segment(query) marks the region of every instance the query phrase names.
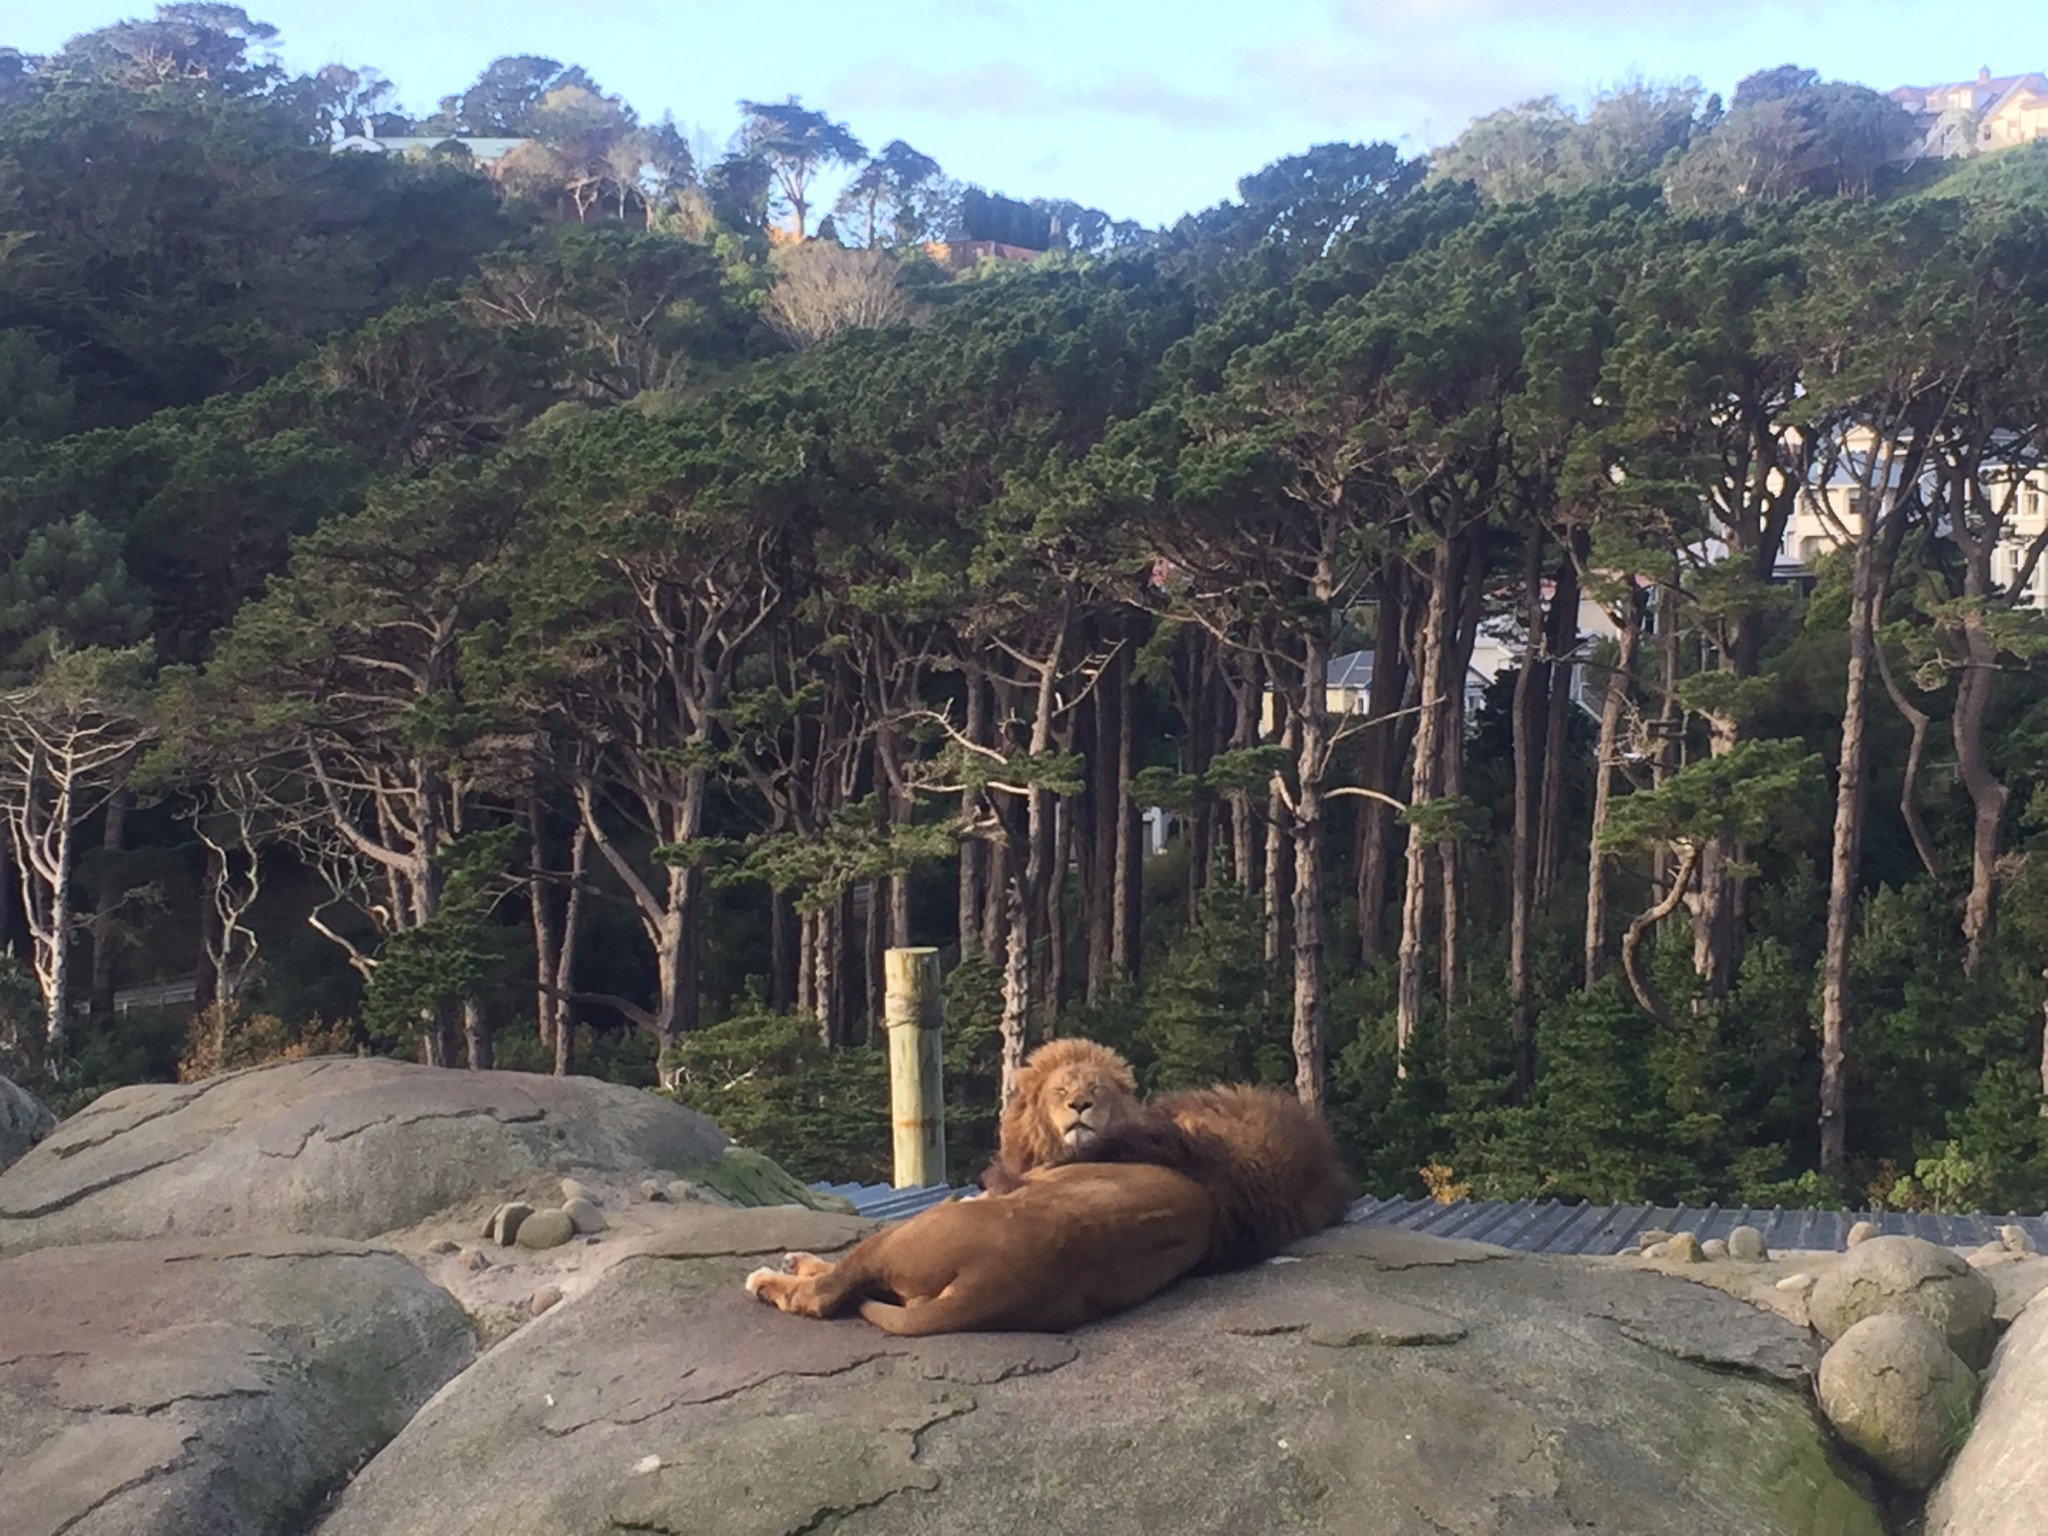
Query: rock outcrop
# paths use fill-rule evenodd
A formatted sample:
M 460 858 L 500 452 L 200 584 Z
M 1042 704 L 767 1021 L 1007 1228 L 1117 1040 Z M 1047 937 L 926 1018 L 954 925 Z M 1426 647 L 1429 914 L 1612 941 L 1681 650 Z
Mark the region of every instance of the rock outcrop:
M 259 1068 L 195 1083 L 116 1089 L 69 1119 L 0 1177 L 0 1255 L 57 1244 L 256 1233 L 309 1233 L 363 1239 L 410 1225 L 438 1211 L 544 1174 L 586 1169 L 684 1172 L 698 1166 L 722 1167 L 726 1138 L 702 1116 L 642 1091 L 597 1081 L 506 1072 L 451 1072 L 383 1059 L 323 1058 Z
M 2043 1426 L 2048 1423 L 2048 1301 L 2037 1299 L 2025 1307 L 1998 1346 L 1972 1430 L 1930 1499 L 1924 1528 L 1925 1536 L 2039 1536 L 2048 1504 L 2048 1456 L 2043 1455 Z
M 1955 1252 L 1915 1237 L 1879 1236 L 1857 1244 L 1818 1279 L 1807 1301 L 1812 1324 L 1826 1339 L 1837 1340 L 1864 1318 L 1887 1313 L 1917 1316 L 1931 1323 L 1964 1361 L 1977 1368 L 1987 1363 L 1995 1336 L 1996 1287 Z
M 1969 1430 L 1978 1384 L 1976 1373 L 1953 1352 L 1937 1328 L 1920 1317 L 1883 1312 L 1852 1325 L 1823 1357 L 1818 1379 L 1819 1404 L 1836 1432 L 1900 1488 L 1917 1491 L 1929 1488 Z
M 988 1530 L 1458 1532 L 1550 1536 L 1587 1528 L 1677 1536 L 1878 1536 L 1883 1528 L 1860 1475 L 1842 1463 L 1807 1406 L 1810 1335 L 1717 1292 L 1652 1274 L 1357 1227 L 1327 1233 L 1291 1260 L 1179 1285 L 1152 1304 L 1070 1336 L 992 1335 L 894 1340 L 855 1320 L 822 1323 L 787 1316 L 752 1301 L 739 1282 L 766 1254 L 843 1246 L 859 1225 L 820 1213 L 677 1208 L 668 1239 L 610 1269 L 588 1293 L 529 1322 L 443 1392 L 351 1484 L 319 1527 L 320 1536 L 548 1536 L 608 1531 L 930 1533 Z
M 468 1319 L 452 1300 L 398 1255 L 330 1239 L 276 1238 L 70 1246 L 0 1260 L 0 1526 L 12 1536 L 257 1536 L 298 1528 L 320 1498 L 400 1429 L 428 1396 L 470 1361 L 477 1346 Z

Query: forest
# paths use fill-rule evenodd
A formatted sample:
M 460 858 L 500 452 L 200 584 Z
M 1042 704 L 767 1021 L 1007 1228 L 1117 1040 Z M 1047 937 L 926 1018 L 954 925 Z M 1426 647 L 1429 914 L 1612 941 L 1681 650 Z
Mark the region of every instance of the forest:
M 0 50 L 0 1070 L 69 1110 L 112 1087 L 339 1049 L 463 1066 L 597 1074 L 677 1096 L 808 1178 L 887 1177 L 881 951 L 933 944 L 944 956 L 952 1176 L 970 1178 L 1011 1071 L 1039 1039 L 1083 1033 L 1129 1053 L 1147 1090 L 1227 1078 L 1287 1085 L 1325 1113 L 1375 1193 L 2012 1210 L 2048 1201 L 2048 688 L 2031 664 L 2048 646 L 2048 145 L 1910 164 L 1913 120 L 1884 95 L 1789 64 L 1747 77 L 1726 102 L 1689 84 L 1619 86 L 1580 111 L 1547 100 L 1501 110 L 1422 159 L 1381 144 L 1324 143 L 1242 177 L 1237 198 L 1155 230 L 1071 202 L 1007 198 L 797 101 L 743 103 L 723 145 L 645 120 L 579 67 L 515 55 L 418 118 L 367 68 L 289 75 L 236 8 L 180 3 L 35 56 Z M 1802 516 L 1830 534 L 1793 560 L 1786 536 Z M 196 975 L 189 1002 L 136 995 Z

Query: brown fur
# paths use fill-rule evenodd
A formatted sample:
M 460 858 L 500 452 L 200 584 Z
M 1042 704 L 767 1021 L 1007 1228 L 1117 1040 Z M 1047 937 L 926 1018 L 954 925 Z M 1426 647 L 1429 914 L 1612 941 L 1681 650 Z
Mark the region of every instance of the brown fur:
M 1116 1052 L 1087 1040 L 1063 1038 L 1037 1048 L 1019 1070 L 1014 1093 L 1000 1119 L 1000 1144 L 1005 1155 L 983 1174 L 983 1187 L 996 1194 L 1015 1189 L 1027 1171 L 1076 1160 L 1086 1144 L 1118 1125 L 1143 1117 L 1130 1065 Z
M 1033 1074 L 1050 1052 L 1059 1069 L 1095 1064 L 1095 1081 L 1119 1087 L 1128 1100 L 1103 1131 L 1079 1147 L 1069 1147 L 1048 1122 L 1044 1102 L 1057 1103 L 1057 1095 L 1019 1092 L 1003 1116 L 1000 1151 L 981 1181 L 990 1190 L 1013 1188 L 1034 1169 L 1083 1161 L 1157 1165 L 1183 1172 L 1207 1189 L 1217 1202 L 1218 1218 L 1203 1269 L 1220 1270 L 1255 1263 L 1341 1219 L 1354 1194 L 1324 1121 L 1286 1093 L 1258 1087 L 1223 1086 L 1177 1092 L 1141 1105 L 1135 1097 L 1129 1066 L 1118 1054 L 1090 1041 L 1067 1039 L 1043 1047 L 1027 1062 L 1021 1082 L 1048 1083 L 1053 1073 Z
M 805 1254 L 788 1255 L 786 1272 L 763 1268 L 747 1277 L 748 1292 L 785 1311 L 822 1319 L 857 1304 L 861 1317 L 887 1333 L 912 1336 L 978 1330 L 1065 1331 L 1139 1304 L 1201 1263 L 1214 1245 L 1217 1203 L 1197 1182 L 1161 1166 L 1076 1163 L 1029 1173 L 1013 1193 L 946 1202 L 864 1239 L 836 1264 Z

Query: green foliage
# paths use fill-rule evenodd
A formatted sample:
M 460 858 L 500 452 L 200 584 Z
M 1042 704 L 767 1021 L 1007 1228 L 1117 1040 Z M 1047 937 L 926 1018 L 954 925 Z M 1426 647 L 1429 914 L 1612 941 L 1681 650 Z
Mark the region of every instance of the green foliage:
M 1655 789 L 1628 795 L 1612 807 L 1602 845 L 1617 852 L 1714 837 L 1742 840 L 1761 838 L 1783 819 L 1794 797 L 1822 768 L 1821 760 L 1793 739 L 1744 741 L 1724 754 L 1694 760 Z
M 684 1037 L 661 1065 L 673 1080 L 675 1100 L 704 1114 L 735 1140 L 767 1155 L 799 1178 L 888 1182 L 891 1156 L 886 1052 L 868 1048 L 829 1049 L 821 1043 L 811 1020 L 755 1008 Z
M 1263 917 L 1255 900 L 1236 886 L 1222 886 L 1205 894 L 1198 920 L 1173 938 L 1155 975 L 1144 988 L 1138 1044 L 1148 1062 L 1144 1083 L 1157 1090 L 1218 1082 L 1292 1083 L 1291 1026 L 1263 961 Z
M 419 1034 L 432 1028 L 437 1016 L 485 993 L 507 967 L 512 955 L 508 931 L 493 918 L 505 894 L 509 865 L 525 834 L 519 827 L 507 826 L 463 835 L 452 840 L 432 858 L 442 881 L 437 909 L 424 921 L 391 934 L 380 947 L 363 1002 L 362 1024 L 372 1039 L 387 1046 L 405 1047 Z

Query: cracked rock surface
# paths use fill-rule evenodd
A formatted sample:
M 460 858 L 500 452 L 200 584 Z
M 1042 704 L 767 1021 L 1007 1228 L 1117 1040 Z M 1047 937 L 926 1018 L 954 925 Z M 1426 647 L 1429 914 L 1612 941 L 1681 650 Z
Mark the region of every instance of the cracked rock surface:
M 322 1494 L 396 1433 L 422 1401 L 471 1360 L 475 1339 L 461 1308 L 398 1255 L 330 1239 L 272 1238 L 71 1246 L 0 1259 L 0 1526 L 13 1536 L 249 1536 L 289 1529 Z
M 2048 1504 L 2048 1457 L 2043 1454 L 2043 1426 L 2048 1423 L 2048 1302 L 2037 1297 L 2023 1309 L 1997 1348 L 1972 1430 L 1932 1494 L 1925 1523 L 1925 1536 L 2038 1536 Z
M 360 1239 L 406 1227 L 451 1206 L 552 1171 L 677 1168 L 718 1158 L 727 1139 L 704 1117 L 641 1091 L 588 1079 L 503 1072 L 451 1072 L 383 1059 L 319 1058 L 263 1067 L 191 1084 L 138 1086 L 115 1090 L 71 1117 L 0 1176 L 0 1255 L 60 1244 L 253 1233 L 312 1233 Z
M 609 1536 L 613 1533 L 950 1533 L 1001 1530 L 1551 1536 L 1588 1529 L 1667 1536 L 1880 1536 L 1883 1528 L 1863 1477 L 1840 1461 L 1809 1407 L 1810 1340 L 1801 1329 L 1718 1292 L 1631 1268 L 1537 1258 L 1383 1229 L 1347 1228 L 1323 1235 L 1285 1262 L 1180 1284 L 1149 1305 L 1074 1334 L 890 1339 L 857 1320 L 818 1322 L 786 1316 L 748 1298 L 740 1281 L 769 1254 L 843 1247 L 859 1225 L 817 1212 L 681 1210 L 664 1235 L 496 1347 L 434 1399 L 351 1483 L 318 1526 L 319 1536 Z

